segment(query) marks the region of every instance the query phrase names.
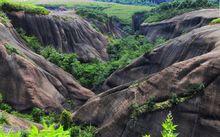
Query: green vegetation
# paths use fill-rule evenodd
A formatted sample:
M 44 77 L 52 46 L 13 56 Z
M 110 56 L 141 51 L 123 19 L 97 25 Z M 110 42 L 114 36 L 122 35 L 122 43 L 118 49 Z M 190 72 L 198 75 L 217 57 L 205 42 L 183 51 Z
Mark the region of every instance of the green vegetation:
M 3 112 L 0 111 L 0 125 L 5 124 L 7 124 L 7 119 Z
M 198 9 L 210 7 L 214 7 L 215 5 L 207 0 L 175 0 L 172 2 L 162 3 L 158 6 L 152 10 L 148 12 L 145 13 L 145 18 L 146 18 L 144 22 L 148 23 L 157 22 L 174 17 L 175 16 L 183 13 L 192 11 Z
M 109 18 L 108 15 L 100 10 L 94 9 L 81 8 L 77 8 L 76 14 L 77 13 L 79 15 L 88 19 L 93 19 L 97 20 L 101 22 L 108 22 Z
M 7 16 L 6 16 L 4 12 L 0 11 L 0 22 L 4 24 L 5 25 L 7 25 L 10 21 Z
M 20 35 L 23 40 L 25 40 L 25 42 L 26 42 L 28 47 L 33 51 L 38 54 L 40 54 L 40 50 L 41 51 L 43 47 L 40 43 L 38 39 L 34 36 L 31 36 L 27 35 L 23 29 L 17 29 L 17 31 Z
M 213 20 L 212 19 L 211 24 L 219 24 L 220 22 L 220 18 L 218 18 Z
M 164 40 L 163 39 L 159 39 L 154 43 L 153 44 L 148 42 L 144 37 L 145 36 L 129 36 L 124 38 L 118 39 L 110 39 L 110 43 L 108 46 L 108 51 L 110 58 L 110 60 L 106 62 L 102 62 L 97 60 L 95 60 L 89 63 L 82 63 L 78 61 L 77 56 L 76 54 L 67 54 L 61 53 L 50 47 L 43 48 L 35 36 L 27 36 L 23 31 L 19 30 L 21 36 L 27 43 L 30 48 L 34 51 L 40 54 L 53 63 L 70 73 L 84 86 L 91 88 L 95 86 L 99 86 L 112 72 L 125 66 L 132 62 L 133 60 L 134 59 L 147 52 L 149 52 L 157 45 L 164 42 Z
M 63 127 L 61 126 L 60 126 L 57 128 L 55 128 L 55 125 L 52 125 L 48 126 L 45 124 L 44 123 L 44 128 L 41 130 L 38 129 L 38 128 L 34 126 L 28 131 L 27 132 L 25 135 L 24 132 L 7 132 L 9 133 L 4 132 L 2 128 L 0 128 L 0 137 L 24 137 L 22 136 L 31 137 L 70 137 L 70 132 L 68 131 L 64 131 Z
M 110 43 L 111 43 L 108 47 L 108 52 L 110 56 L 110 60 L 106 62 L 103 62 L 96 60 L 90 63 L 82 63 L 77 60 L 77 56 L 74 54 L 65 54 L 57 52 L 55 49 L 48 47 L 42 50 L 41 53 L 44 57 L 53 63 L 59 66 L 68 72 L 74 75 L 75 78 L 79 80 L 82 85 L 92 88 L 94 86 L 99 86 L 112 72 L 125 66 L 132 62 L 132 60 L 147 52 L 149 52 L 155 47 L 153 46 L 159 43 L 152 44 L 147 41 L 143 36 L 127 36 L 129 37 L 114 40 L 112 39 Z
M 11 54 L 15 53 L 16 54 L 20 54 L 20 52 L 10 44 L 9 45 L 8 43 L 4 45 L 7 51 L 7 53 L 11 55 Z
M 59 119 L 61 125 L 63 126 L 64 130 L 66 130 L 70 128 L 72 123 L 71 122 L 71 113 L 65 110 L 64 110 L 61 115 L 60 117 L 60 121 Z
M 27 13 L 38 14 L 46 15 L 49 14 L 49 11 L 45 9 L 46 8 L 40 6 L 36 6 L 32 4 L 27 4 L 14 2 L 9 0 L 0 0 L 0 10 L 4 11 L 5 12 L 21 11 L 23 11 Z
M 167 1 L 165 0 L 97 0 L 95 1 L 108 2 L 112 2 L 124 4 L 135 5 L 147 5 L 156 4 Z M 168 1 L 170 0 L 166 0 Z
M 189 85 L 186 90 L 186 94 L 185 92 L 184 95 L 178 96 L 177 94 L 173 93 L 171 95 L 167 100 L 159 102 L 156 102 L 155 98 L 150 98 L 144 103 L 140 105 L 136 103 L 135 103 L 132 105 L 131 106 L 132 113 L 131 114 L 131 118 L 133 119 L 137 119 L 138 117 L 139 116 L 147 112 L 151 112 L 153 111 L 165 109 L 170 108 L 181 103 L 186 101 L 190 99 L 195 95 L 200 92 L 205 88 L 205 85 L 202 83 L 194 83 Z
M 123 24 L 130 25 L 131 23 L 133 14 L 137 12 L 147 11 L 151 9 L 151 7 L 149 6 L 143 6 L 125 5 L 113 3 L 97 2 L 90 2 L 70 1 L 64 0 L 66 1 L 60 0 L 56 0 L 48 2 L 47 0 L 46 2 L 43 0 L 31 0 L 27 2 L 24 3 L 40 4 L 43 5 L 47 7 L 57 7 L 64 6 L 68 8 L 74 8 L 78 9 L 82 8 L 87 9 L 95 9 L 106 14 L 110 17 L 115 17 L 119 18 L 122 22 Z
M 96 129 L 95 127 L 91 126 L 84 125 L 82 126 L 75 125 L 72 121 L 71 117 L 71 113 L 65 110 L 60 114 L 56 114 L 51 112 L 46 114 L 44 111 L 38 108 L 33 108 L 33 109 L 30 113 L 22 114 L 16 111 L 10 111 L 9 113 L 15 116 L 30 120 L 31 121 L 40 123 L 44 125 L 44 128 L 41 130 L 37 129 L 37 127 L 33 126 L 30 130 L 19 132 L 11 132 L 5 133 L 2 129 L 1 125 L 4 124 L 8 124 L 7 119 L 4 114 L 6 112 L 0 112 L 0 137 L 9 137 L 13 136 L 18 137 L 64 137 L 94 137 Z
M 81 126 L 75 125 L 72 121 L 71 117 L 71 113 L 66 110 L 65 110 L 60 114 L 56 114 L 52 112 L 48 112 L 46 113 L 42 110 L 38 108 L 33 108 L 31 112 L 24 113 L 20 113 L 17 111 L 13 110 L 11 106 L 5 103 L 4 102 L 4 98 L 1 93 L 0 96 L 0 137 L 12 137 L 10 136 L 17 137 L 94 137 L 96 129 L 96 128 L 90 125 L 89 126 L 85 125 Z M 43 124 L 44 126 L 43 130 L 38 130 L 34 125 L 32 129 L 24 132 L 12 132 L 6 133 L 2 130 L 1 125 L 6 124 L 8 124 L 7 119 L 5 115 L 6 112 L 15 116 L 35 122 Z
M 162 137 L 177 137 L 178 135 L 178 133 L 176 133 L 177 124 L 176 126 L 173 122 L 173 118 L 171 113 L 170 112 L 167 116 L 166 120 L 162 123 L 162 134 L 161 132 Z M 150 137 L 150 135 L 146 134 L 146 135 L 142 137 Z
M 177 137 L 178 135 L 178 133 L 176 133 L 176 127 L 178 126 L 173 123 L 173 118 L 171 114 L 172 113 L 169 113 L 165 121 L 162 125 L 162 129 L 163 127 L 162 132 L 162 137 Z

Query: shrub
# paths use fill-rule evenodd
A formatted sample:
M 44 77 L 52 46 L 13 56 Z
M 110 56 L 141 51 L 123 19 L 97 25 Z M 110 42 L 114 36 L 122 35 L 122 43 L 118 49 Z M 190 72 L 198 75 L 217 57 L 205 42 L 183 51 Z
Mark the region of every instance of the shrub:
M 154 9 L 150 11 L 145 13 L 145 21 L 143 21 L 149 23 L 161 21 L 166 19 L 171 18 L 177 15 L 182 14 L 186 12 L 192 11 L 197 9 L 211 7 L 215 6 L 214 3 L 212 3 L 207 0 L 175 0 L 171 2 L 162 3 Z
M 20 137 L 28 137 L 29 135 L 27 131 L 21 131 L 20 133 Z
M 72 122 L 70 121 L 72 121 L 71 117 L 71 113 L 65 110 L 64 110 L 61 115 L 60 118 L 60 123 L 63 127 L 64 130 L 66 130 L 70 128 L 72 124 Z
M 37 14 L 48 15 L 50 12 L 46 9 L 44 7 L 32 5 L 33 4 L 28 4 L 12 2 L 6 2 L 8 1 L 4 2 L 5 1 L 1 2 L 0 3 L 0 9 L 4 11 L 5 12 L 11 12 L 15 11 L 15 12 L 19 11 L 23 11 L 27 13 Z
M 7 53 L 11 55 L 12 53 L 19 54 L 20 54 L 20 53 L 17 49 L 13 47 L 13 45 L 7 43 L 7 44 L 4 45 L 7 51 Z
M 176 133 L 176 127 L 178 126 L 173 123 L 173 118 L 171 113 L 169 113 L 165 121 L 163 122 L 162 127 L 162 137 L 177 137 L 178 135 L 178 133 Z
M 4 14 L 1 10 L 0 13 L 0 22 L 4 24 L 5 25 L 7 25 L 10 21 L 6 15 L 5 16 L 5 12 Z
M 4 103 L 0 103 L 0 110 L 3 110 L 7 112 L 11 112 L 12 111 L 12 107 L 9 105 Z
M 178 94 L 172 93 L 171 100 L 170 98 L 170 103 L 174 105 L 177 105 L 180 101 L 177 95 Z
M 104 23 L 108 22 L 110 17 L 108 17 L 108 15 L 103 12 L 102 11 L 98 9 L 84 8 L 80 7 L 82 8 L 77 8 L 76 13 L 79 15 L 88 19 L 94 19 Z
M 218 18 L 213 20 L 212 19 L 211 24 L 219 24 L 220 22 L 220 18 Z
M 0 111 L 0 125 L 7 123 L 7 118 L 6 117 L 3 113 L 3 112 Z
M 55 125 L 52 125 L 48 126 L 45 124 L 44 123 L 44 128 L 41 130 L 40 131 L 37 127 L 33 126 L 31 130 L 27 133 L 29 133 L 28 137 L 70 137 L 69 131 L 64 131 L 64 130 L 62 126 L 60 126 L 57 128 L 55 128 Z
M 155 104 L 156 104 L 154 100 L 156 99 L 152 98 L 149 98 L 148 101 L 141 105 L 136 104 L 136 103 L 131 106 L 132 113 L 131 118 L 133 119 L 137 119 L 137 117 L 146 112 L 149 112 L 154 110 L 155 106 Z
M 37 108 L 33 108 L 33 109 L 31 113 L 32 116 L 34 121 L 39 123 L 40 121 L 41 123 L 41 120 L 44 115 L 44 113 L 41 109 Z
M 178 126 L 173 123 L 173 118 L 171 113 L 170 112 L 167 116 L 166 120 L 162 123 L 162 134 L 161 132 L 162 136 L 163 137 L 177 137 L 178 135 L 178 133 L 176 133 L 176 127 Z M 144 135 L 146 136 L 142 136 L 145 137 L 150 137 L 150 135 Z
M 70 130 L 70 137 L 94 137 L 95 135 L 96 128 L 91 126 L 82 127 L 80 126 L 73 126 Z
M 4 102 L 3 101 L 3 97 L 1 93 L 0 94 L 0 103 Z
M 43 48 L 43 47 L 40 43 L 38 39 L 34 36 L 28 36 L 23 29 L 17 29 L 17 31 L 20 35 L 23 40 L 26 40 L 24 41 L 28 44 L 26 45 L 31 48 L 31 50 L 39 54 L 40 54 L 40 52 Z
M 190 94 L 196 93 L 204 89 L 205 87 L 206 86 L 202 83 L 193 83 L 195 84 L 190 84 L 187 89 L 187 90 L 189 93 Z

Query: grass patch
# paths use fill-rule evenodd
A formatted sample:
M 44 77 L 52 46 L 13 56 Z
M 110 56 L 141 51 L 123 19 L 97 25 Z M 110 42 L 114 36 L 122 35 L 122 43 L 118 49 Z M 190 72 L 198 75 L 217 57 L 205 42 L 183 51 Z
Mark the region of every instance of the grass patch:
M 108 15 L 110 17 L 114 16 L 118 18 L 122 21 L 123 24 L 128 24 L 130 25 L 132 21 L 132 17 L 134 13 L 138 12 L 147 11 L 148 11 L 153 8 L 149 6 L 144 6 L 126 5 L 113 3 L 99 2 L 89 2 L 69 1 L 65 1 L 59 0 L 61 1 L 56 0 L 54 1 L 36 0 L 31 0 L 25 3 L 27 3 L 38 4 L 50 7 L 55 7 L 64 6 L 68 8 L 80 8 L 93 9 L 97 9 Z
M 4 12 L 0 11 L 0 22 L 4 24 L 4 25 L 8 25 L 6 24 L 10 23 L 10 21 L 7 16 L 6 16 Z
M 132 113 L 131 114 L 131 118 L 133 119 L 137 119 L 138 116 L 145 113 L 154 111 L 159 110 L 167 109 L 186 101 L 190 99 L 195 96 L 198 92 L 203 91 L 203 90 L 205 87 L 206 86 L 202 83 L 193 83 L 195 84 L 190 84 L 186 90 L 187 91 L 184 95 L 178 96 L 174 93 L 172 93 L 171 97 L 164 101 L 158 102 L 156 102 L 155 98 L 149 98 L 145 103 L 140 105 L 135 103 L 132 105 L 131 106 Z
M 60 67 L 66 71 L 70 73 L 84 86 L 90 88 L 96 87 L 102 84 L 107 77 L 116 70 L 124 67 L 130 63 L 136 58 L 147 52 L 149 52 L 157 45 L 164 42 L 164 40 L 162 39 L 158 39 L 160 40 L 155 43 L 150 43 L 143 37 L 145 36 L 129 36 L 124 38 L 118 39 L 109 39 L 110 43 L 107 50 L 110 57 L 110 60 L 106 62 L 102 62 L 97 60 L 95 60 L 89 63 L 82 63 L 78 61 L 77 56 L 77 55 L 73 53 L 71 54 L 67 54 L 61 53 L 57 51 L 53 48 L 49 47 L 44 48 L 34 36 L 28 36 L 24 33 L 18 33 L 22 35 L 21 36 L 27 43 L 32 50 L 40 54 L 46 58 L 46 59 Z
M 4 45 L 6 49 L 8 54 L 10 55 L 14 53 L 17 54 L 21 55 L 20 54 L 20 53 L 17 49 L 13 47 L 13 45 L 7 43 L 7 44 Z
M 101 85 L 108 76 L 115 71 L 119 69 L 124 67 L 130 63 L 136 58 L 147 52 L 150 52 L 157 44 L 150 43 L 142 36 L 128 36 L 128 37 L 120 39 L 112 39 L 110 43 L 111 43 L 108 47 L 108 52 L 110 56 L 110 60 L 106 62 L 101 62 L 97 60 L 92 61 L 94 62 L 88 63 L 82 63 L 77 60 L 77 56 L 74 54 L 65 54 L 57 52 L 55 49 L 49 47 L 42 50 L 41 55 L 42 55 L 51 62 L 59 66 L 65 70 L 73 75 L 82 85 L 86 87 L 91 88 Z
M 16 11 L 14 12 L 23 11 L 27 13 L 36 14 L 48 15 L 50 12 L 46 9 L 44 7 L 38 6 L 31 4 L 27 4 L 15 2 L 8 0 L 1 0 L 0 3 L 0 10 L 4 11 L 5 12 L 11 12 Z
M 204 8 L 216 7 L 215 3 L 210 2 L 207 0 L 184 0 L 182 1 L 176 0 L 172 2 L 162 3 L 158 6 L 150 11 L 145 13 L 145 21 L 143 22 L 148 23 L 157 22 L 174 17 L 174 16 L 178 15 L 195 10 L 201 9 Z

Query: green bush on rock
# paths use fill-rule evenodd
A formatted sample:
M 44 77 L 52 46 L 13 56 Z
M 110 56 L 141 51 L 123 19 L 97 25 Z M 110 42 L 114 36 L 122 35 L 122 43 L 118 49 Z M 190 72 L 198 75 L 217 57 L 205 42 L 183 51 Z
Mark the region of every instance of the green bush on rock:
M 45 8 L 40 6 L 36 6 L 32 4 L 16 3 L 17 2 L 5 1 L 0 1 L 0 10 L 4 11 L 5 12 L 11 12 L 15 11 L 13 12 L 23 11 L 27 13 L 36 14 L 48 15 L 50 12 L 46 9 Z
M 173 118 L 171 113 L 170 112 L 167 116 L 166 120 L 162 123 L 162 131 L 161 133 L 162 137 L 177 137 L 178 135 L 178 133 L 176 133 L 176 127 L 178 126 L 173 123 Z M 142 137 L 150 137 L 150 135 L 146 134 L 146 135 Z
M 211 24 L 219 24 L 220 22 L 220 18 L 218 18 L 213 20 L 212 19 Z

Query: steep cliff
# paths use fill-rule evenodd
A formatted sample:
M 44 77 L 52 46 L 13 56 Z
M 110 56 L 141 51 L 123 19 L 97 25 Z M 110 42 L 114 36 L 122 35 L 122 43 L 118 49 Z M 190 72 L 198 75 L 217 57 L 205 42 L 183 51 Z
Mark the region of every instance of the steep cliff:
M 19 37 L 10 24 L 8 24 L 9 28 L 0 23 L 0 79 L 0 92 L 3 96 L 4 100 L 18 110 L 25 110 L 29 109 L 33 107 L 37 107 L 48 110 L 52 109 L 57 111 L 61 110 L 66 106 L 68 101 L 70 100 L 76 104 L 76 106 L 82 104 L 95 94 L 94 93 L 78 84 L 74 78 L 69 74 L 64 71 L 58 67 L 49 62 L 41 56 L 34 53 L 29 49 Z
M 73 52 L 77 54 L 80 60 L 87 62 L 94 59 L 105 60 L 109 59 L 106 51 L 107 41 L 106 37 L 101 34 L 94 29 L 92 27 L 89 23 L 75 14 L 74 11 L 58 11 L 54 12 L 47 16 L 41 15 L 25 14 L 21 12 L 17 13 L 9 13 L 8 15 L 11 20 L 13 25 L 17 28 L 21 28 L 27 32 L 27 34 L 34 35 L 38 38 L 43 45 L 50 45 L 62 52 L 69 53 Z
M 126 32 L 122 30 L 122 26 L 123 27 L 119 20 L 112 18 L 108 18 L 110 19 L 106 22 L 101 22 L 95 19 L 87 19 L 88 21 L 89 22 L 95 26 L 96 29 L 97 27 L 98 31 L 99 31 L 103 34 L 109 36 L 111 36 L 115 38 L 121 38 L 126 35 L 128 34 Z
M 103 137 L 140 137 L 147 132 L 153 136 L 151 137 L 158 137 L 161 133 L 161 124 L 170 110 L 173 113 L 174 121 L 178 126 L 179 137 L 215 137 L 219 135 L 220 123 L 220 106 L 220 62 L 220 25 L 213 25 L 196 29 L 182 36 L 170 41 L 150 54 L 140 58 L 145 58 L 145 62 L 140 63 L 139 65 L 133 64 L 126 68 L 132 71 L 149 73 L 156 69 L 158 72 L 145 77 L 133 83 L 123 85 L 100 94 L 92 98 L 78 110 L 73 115 L 74 120 L 82 122 L 91 123 L 98 126 L 98 136 Z M 135 119 L 131 117 L 135 109 L 138 114 Z M 145 104 L 149 101 L 154 102 L 154 105 L 150 107 Z M 173 101 L 173 94 L 175 94 L 179 101 Z M 132 104 L 136 104 L 136 107 L 131 108 Z M 165 66 L 167 67 L 161 71 L 161 68 Z M 141 68 L 144 65 L 146 69 Z M 142 75 L 136 74 L 137 77 Z M 131 66 L 136 66 L 131 69 Z M 130 75 L 130 72 L 125 74 Z
M 197 28 L 204 26 L 208 24 L 214 19 L 220 17 L 219 10 L 220 9 L 203 9 L 201 10 L 194 11 L 187 13 L 183 14 L 161 22 L 153 23 L 143 23 L 140 27 L 140 34 L 142 34 L 146 36 L 150 41 L 154 41 L 155 40 L 159 37 L 164 37 L 162 38 L 169 39 L 174 38 L 190 31 Z
M 202 31 L 198 34 L 194 34 L 197 32 L 194 31 L 189 32 L 192 36 L 193 37 L 186 36 L 190 34 L 184 35 L 183 35 L 164 44 L 160 45 L 160 47 L 156 48 L 152 53 L 148 54 L 147 53 L 136 60 L 131 64 L 124 68 L 113 73 L 105 82 L 102 89 L 106 90 L 129 82 L 134 81 L 138 79 L 157 72 L 173 64 L 174 63 L 189 59 L 190 58 L 209 52 L 213 45 L 212 44 L 212 40 L 206 41 L 202 43 L 200 38 L 208 32 L 204 31 Z M 206 19 L 202 19 L 201 23 L 199 26 L 195 21 L 196 27 L 192 24 L 194 20 L 191 20 L 191 23 L 190 23 L 185 26 L 178 27 L 188 31 L 193 28 L 200 27 L 204 22 L 208 23 L 209 18 L 215 18 L 211 16 L 218 16 L 218 10 L 210 10 L 214 12 L 208 13 L 206 15 L 207 21 Z M 166 31 L 160 32 L 162 31 L 157 28 L 152 27 L 148 34 L 154 36 L 154 32 L 158 33 L 157 36 L 161 36 L 166 34 L 166 36 L 173 36 L 173 31 Z M 200 11 L 193 12 L 184 14 L 184 15 L 178 16 L 170 20 L 175 20 L 177 19 L 182 20 L 185 15 L 186 22 L 190 21 L 187 18 L 197 19 L 191 16 L 191 15 L 195 13 L 200 13 L 205 15 L 205 13 Z M 164 23 L 166 24 L 162 23 L 168 21 L 164 21 L 161 23 L 157 23 L 160 24 L 164 24 L 165 25 L 160 25 L 164 27 L 171 25 L 168 23 Z M 197 44 L 194 44 L 195 41 L 197 41 Z M 173 23 L 179 23 L 174 21 Z M 150 35 L 149 38 L 153 38 Z M 185 44 L 184 41 L 188 41 Z M 200 14 L 195 15 L 200 16 Z M 206 11 L 208 10 L 203 10 Z

